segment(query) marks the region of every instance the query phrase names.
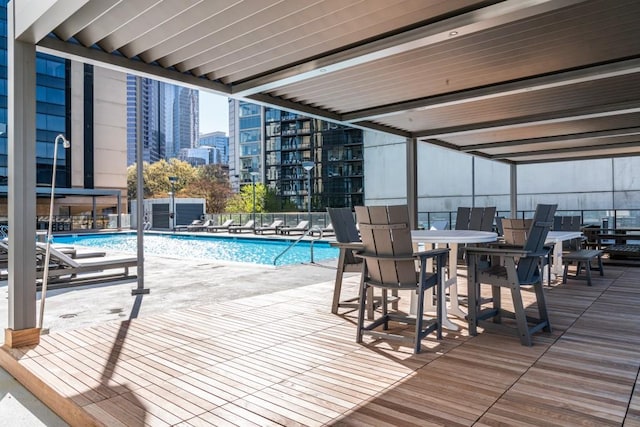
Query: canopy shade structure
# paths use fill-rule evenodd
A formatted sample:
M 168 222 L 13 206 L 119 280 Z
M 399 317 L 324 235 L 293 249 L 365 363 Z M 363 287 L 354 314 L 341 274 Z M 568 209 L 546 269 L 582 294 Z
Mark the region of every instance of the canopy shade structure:
M 52 0 L 39 2 L 19 0 L 16 6 L 16 39 L 35 44 L 40 51 L 172 82 L 363 128 L 378 130 L 513 164 L 636 155 L 640 154 L 640 2 L 633 0 L 509 0 L 505 1 L 441 0 L 307 0 L 295 1 L 266 0 L 170 1 L 142 0 L 93 0 L 73 1 Z

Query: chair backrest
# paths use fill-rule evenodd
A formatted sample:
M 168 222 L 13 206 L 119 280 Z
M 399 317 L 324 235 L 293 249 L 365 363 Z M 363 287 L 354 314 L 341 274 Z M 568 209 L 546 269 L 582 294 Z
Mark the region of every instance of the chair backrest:
M 493 224 L 496 211 L 496 207 L 475 207 L 471 208 L 467 207 L 458 207 L 456 221 L 455 229 L 458 230 L 493 231 Z
M 515 219 L 503 218 L 502 221 L 503 235 L 505 243 L 512 245 L 524 246 L 529 234 L 530 229 L 533 222 L 533 219 Z
M 298 225 L 294 228 L 302 229 L 306 229 L 308 227 L 309 223 L 308 219 L 303 221 L 300 221 Z
M 504 236 L 504 231 L 503 224 L 502 220 L 505 218 L 501 216 L 497 216 L 499 217 L 496 217 L 495 222 L 496 231 L 499 236 Z
M 413 249 L 408 209 L 407 205 L 398 205 L 394 206 L 357 206 L 355 209 L 365 253 L 381 256 L 409 256 L 413 254 Z M 404 260 L 400 261 L 366 258 L 367 275 L 365 279 L 380 284 L 392 284 L 396 285 L 416 283 L 416 269 L 414 260 Z
M 283 220 L 274 220 L 272 224 L 268 227 L 273 228 L 279 227 L 283 225 Z
M 327 209 L 335 234 L 336 241 L 340 243 L 360 242 L 360 237 L 351 209 L 352 208 L 346 208 L 327 208 Z
M 518 277 L 521 284 L 533 283 L 539 280 L 540 271 L 539 270 L 540 253 L 542 253 L 546 238 L 553 225 L 553 217 L 556 211 L 557 205 L 537 204 L 533 220 L 525 243 L 523 249 L 537 255 L 532 255 L 520 258 L 518 262 Z
M 467 207 L 458 207 L 456 217 L 455 230 L 469 230 L 469 224 L 471 212 L 471 208 Z
M 582 226 L 581 221 L 581 216 L 554 216 L 554 220 L 553 231 L 580 231 Z
M 227 227 L 233 224 L 234 222 L 234 220 L 233 219 L 229 219 L 225 221 L 220 227 Z
M 242 227 L 245 228 L 249 228 L 253 227 L 255 221 L 254 220 L 250 220 Z

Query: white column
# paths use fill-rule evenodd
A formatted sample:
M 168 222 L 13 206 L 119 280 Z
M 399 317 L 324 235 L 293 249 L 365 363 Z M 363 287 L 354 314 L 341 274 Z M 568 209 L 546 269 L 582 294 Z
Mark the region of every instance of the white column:
M 35 245 L 36 212 L 35 111 L 35 45 L 15 40 L 14 2 L 9 2 L 8 7 L 8 143 L 8 165 L 9 169 L 8 196 L 9 249 L 8 280 L 9 299 L 8 310 L 8 329 L 4 335 L 11 340 L 12 332 L 36 328 L 36 296 Z M 23 338 L 14 339 L 15 345 Z
M 417 229 L 418 223 L 418 192 L 417 185 L 418 187 L 417 170 L 417 138 L 408 138 L 406 142 L 407 178 L 407 203 L 409 211 L 411 225 L 412 229 Z
M 517 201 L 518 196 L 517 191 L 517 164 L 510 164 L 510 202 L 511 218 L 517 218 L 517 208 L 518 210 Z

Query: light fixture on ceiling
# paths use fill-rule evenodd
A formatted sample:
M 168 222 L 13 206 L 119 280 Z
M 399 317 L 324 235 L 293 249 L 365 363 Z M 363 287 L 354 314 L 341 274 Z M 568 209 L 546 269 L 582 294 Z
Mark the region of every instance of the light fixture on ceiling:
M 450 31 L 449 34 L 450 38 L 451 37 L 455 36 L 459 34 L 458 31 Z

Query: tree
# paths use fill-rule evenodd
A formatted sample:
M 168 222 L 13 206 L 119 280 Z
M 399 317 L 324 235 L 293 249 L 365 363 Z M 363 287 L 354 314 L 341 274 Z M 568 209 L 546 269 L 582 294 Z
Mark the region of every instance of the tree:
M 240 188 L 240 192 L 231 197 L 226 206 L 226 211 L 232 213 L 253 212 L 253 185 L 244 185 Z M 267 187 L 261 183 L 255 183 L 255 198 L 256 202 L 255 207 L 255 212 L 262 212 L 266 211 L 265 206 L 265 197 L 267 193 Z
M 152 164 L 143 163 L 144 198 L 152 198 L 167 197 L 172 188 L 169 179 L 170 176 L 175 176 L 177 180 L 174 186 L 176 194 L 180 194 L 182 190 L 190 185 L 197 177 L 197 170 L 187 162 L 181 161 L 176 159 L 172 159 L 168 162 L 163 159 Z M 127 182 L 128 196 L 131 200 L 137 198 L 136 185 L 137 187 L 137 165 L 133 164 L 127 170 Z
M 207 212 L 212 213 L 219 213 L 224 212 L 228 201 L 232 195 L 232 191 L 229 182 L 227 173 L 219 164 L 203 165 L 197 168 L 197 176 L 184 191 L 192 196 L 205 198 L 207 207 Z

